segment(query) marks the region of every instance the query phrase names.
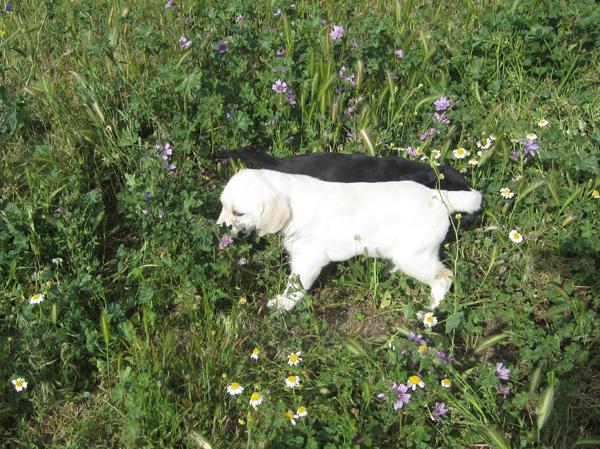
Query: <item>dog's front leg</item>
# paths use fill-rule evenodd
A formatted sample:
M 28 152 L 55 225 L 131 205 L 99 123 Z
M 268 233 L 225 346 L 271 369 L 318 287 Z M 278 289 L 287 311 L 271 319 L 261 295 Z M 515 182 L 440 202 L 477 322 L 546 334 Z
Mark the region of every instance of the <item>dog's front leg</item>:
M 273 299 L 269 301 L 267 305 L 271 308 L 275 307 L 280 311 L 291 311 L 304 296 L 306 292 L 313 284 L 322 269 L 329 262 L 313 255 L 302 256 L 294 255 L 291 261 L 291 272 L 284 293 L 277 296 Z

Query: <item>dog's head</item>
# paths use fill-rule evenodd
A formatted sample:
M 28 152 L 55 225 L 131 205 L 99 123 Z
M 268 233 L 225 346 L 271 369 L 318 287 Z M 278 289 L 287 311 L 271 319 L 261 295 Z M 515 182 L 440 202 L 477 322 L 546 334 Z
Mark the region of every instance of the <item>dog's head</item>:
M 256 230 L 259 235 L 272 234 L 280 231 L 286 226 L 291 217 L 291 211 L 287 197 L 283 192 L 278 192 L 269 181 L 267 174 L 263 171 L 247 169 L 239 172 L 232 177 L 225 187 L 221 195 L 222 210 L 216 224 L 231 226 L 233 233 L 236 234 L 241 231 L 248 232 Z

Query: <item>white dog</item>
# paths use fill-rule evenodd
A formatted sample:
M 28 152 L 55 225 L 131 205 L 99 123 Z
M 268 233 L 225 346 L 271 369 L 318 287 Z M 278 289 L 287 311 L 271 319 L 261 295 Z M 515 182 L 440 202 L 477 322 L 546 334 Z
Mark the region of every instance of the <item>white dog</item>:
M 226 185 L 221 195 L 222 210 L 216 223 L 231 226 L 234 232 L 255 230 L 261 235 L 282 232 L 284 245 L 291 259 L 291 275 L 284 293 L 269 301 L 268 306 L 284 311 L 291 311 L 317 278 L 323 267 L 334 261 L 343 261 L 359 255 L 366 255 L 390 260 L 394 267 L 392 271 L 399 270 L 431 286 L 432 308 L 437 307 L 451 286 L 453 273 L 440 262 L 438 251 L 449 227 L 449 214 L 457 211 L 471 213 L 481 208 L 482 196 L 478 191 L 437 191 L 411 181 L 372 183 L 341 183 L 327 182 L 303 175 L 288 174 L 269 170 L 244 169 L 234 175 Z M 294 282 L 297 278 L 301 285 Z

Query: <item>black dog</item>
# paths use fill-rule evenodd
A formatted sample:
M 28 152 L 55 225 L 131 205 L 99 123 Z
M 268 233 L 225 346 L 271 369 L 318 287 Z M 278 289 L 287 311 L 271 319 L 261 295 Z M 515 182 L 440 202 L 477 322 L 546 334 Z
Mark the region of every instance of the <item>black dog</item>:
M 452 191 L 471 189 L 462 176 L 456 169 L 442 164 L 437 168 L 440 175 L 438 180 L 438 175 L 429 164 L 410 160 L 395 156 L 389 157 L 374 157 L 362 155 L 335 153 L 317 153 L 287 157 L 279 159 L 263 152 L 247 150 L 217 152 L 214 157 L 220 159 L 235 158 L 251 164 L 258 168 L 262 168 L 292 174 L 303 174 L 326 181 L 347 183 L 358 182 L 382 182 L 411 180 L 431 188 Z

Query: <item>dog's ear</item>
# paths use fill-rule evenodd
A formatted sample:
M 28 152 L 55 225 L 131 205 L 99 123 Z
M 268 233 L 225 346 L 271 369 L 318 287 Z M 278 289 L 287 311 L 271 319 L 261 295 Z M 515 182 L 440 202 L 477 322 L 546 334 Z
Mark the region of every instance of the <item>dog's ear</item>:
M 262 204 L 262 210 L 260 213 L 256 229 L 259 235 L 271 234 L 279 232 L 289 221 L 291 217 L 291 210 L 286 196 L 278 193 Z

